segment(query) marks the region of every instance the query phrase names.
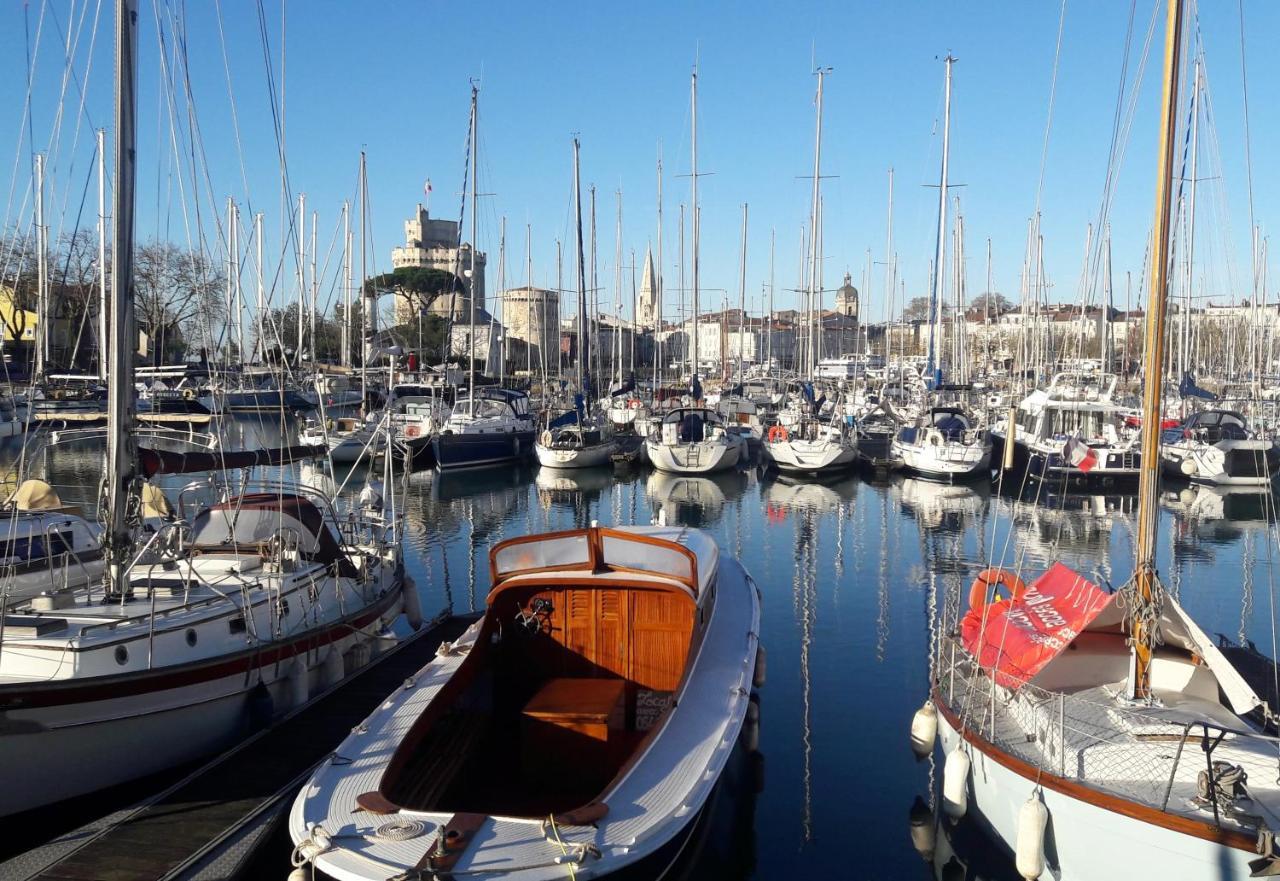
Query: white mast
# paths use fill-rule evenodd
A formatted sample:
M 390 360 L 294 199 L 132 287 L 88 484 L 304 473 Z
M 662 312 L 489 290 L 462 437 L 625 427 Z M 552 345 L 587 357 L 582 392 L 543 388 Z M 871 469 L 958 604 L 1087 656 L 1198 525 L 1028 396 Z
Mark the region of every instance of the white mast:
M 318 355 L 317 348 L 317 318 L 318 296 L 317 257 L 317 242 L 318 212 L 313 210 L 312 214 L 310 248 L 310 273 L 311 279 L 310 286 L 309 329 L 310 335 L 309 350 L 312 363 L 315 364 Z
M 580 162 L 580 145 L 576 136 L 573 141 L 574 187 L 574 203 L 576 230 L 577 296 L 577 356 L 578 390 L 585 398 L 589 397 L 588 385 L 590 365 L 587 350 L 589 336 L 586 325 L 586 291 L 582 223 L 582 207 L 579 166 Z
M 939 205 L 933 277 L 930 305 L 930 319 L 931 327 L 927 369 L 929 373 L 927 380 L 930 384 L 936 383 L 940 372 L 938 365 L 937 339 L 942 305 L 942 285 L 945 250 L 949 148 L 949 131 L 951 96 L 952 66 L 956 59 L 949 54 L 944 60 L 946 73 L 945 80 L 944 118 L 939 193 Z
M 502 327 L 501 342 L 499 349 L 499 381 L 501 385 L 505 381 L 505 368 L 507 352 L 507 338 L 509 331 L 506 322 L 505 308 L 506 304 L 505 249 L 505 232 L 506 218 L 504 214 L 500 220 L 499 256 L 497 292 L 499 308 L 496 322 Z M 526 335 L 531 337 L 530 326 L 526 317 Z M 528 342 L 526 347 L 528 351 Z
M 809 379 L 813 378 L 816 371 L 816 324 L 820 317 L 820 311 L 817 307 L 818 299 L 817 281 L 818 275 L 820 190 L 823 89 L 825 76 L 830 72 L 830 68 L 819 68 L 816 72 L 818 79 L 816 98 L 816 117 L 814 163 L 812 187 L 810 252 L 810 263 L 808 283 L 809 308 L 811 313 L 810 319 L 807 373 Z
M 36 192 L 35 211 L 35 223 L 37 255 L 37 302 L 36 313 L 37 327 L 35 359 L 35 374 L 43 379 L 48 343 L 47 301 L 48 297 L 48 253 L 47 230 L 44 215 L 44 170 L 45 158 L 44 154 L 36 154 L 34 171 Z
M 478 89 L 473 82 L 471 100 L 470 162 L 471 204 L 471 232 L 469 277 L 467 286 L 469 306 L 469 328 L 468 387 L 469 411 L 473 416 L 475 412 L 474 382 L 475 378 L 475 347 L 477 212 L 476 202 L 478 169 L 476 164 L 477 156 L 477 142 Z
M 97 134 L 99 218 L 98 219 L 98 265 L 99 287 L 98 318 L 98 357 L 99 379 L 105 381 L 108 377 L 108 316 L 106 243 L 107 233 L 106 190 L 105 129 L 98 129 Z
M 231 230 L 231 251 L 234 256 L 233 272 L 234 279 L 235 325 L 236 329 L 237 361 L 243 364 L 246 360 L 245 351 L 244 305 L 239 248 L 239 239 L 240 231 L 238 207 L 232 203 Z
M 235 298 L 235 288 L 234 277 L 236 257 L 234 251 L 234 206 L 233 197 L 228 196 L 226 201 L 227 225 L 226 291 L 227 323 L 228 347 L 234 320 Z M 229 357 L 226 363 L 230 363 Z
M 747 251 L 748 204 L 743 202 L 742 211 L 742 220 L 739 291 L 740 299 L 740 314 L 738 338 L 738 378 L 740 382 L 743 375 L 742 365 L 745 334 L 746 312 L 746 283 L 745 279 Z
M 1193 265 L 1196 222 L 1196 205 L 1198 174 L 1198 126 L 1201 74 L 1200 60 L 1198 55 L 1194 63 L 1194 76 L 1191 100 L 1191 161 L 1189 194 L 1187 206 L 1187 241 L 1185 261 L 1184 290 L 1184 302 L 1181 319 L 1179 352 L 1181 369 L 1178 382 L 1193 366 L 1189 357 L 1190 335 L 1190 324 L 1192 309 Z
M 888 170 L 888 201 L 886 235 L 885 270 L 885 302 L 884 306 L 885 326 L 885 365 L 887 369 L 890 355 L 890 339 L 891 305 L 896 284 L 893 275 L 893 189 L 894 170 L 891 166 Z
M 341 334 L 340 347 L 340 361 L 343 367 L 349 367 L 351 362 L 350 341 L 350 320 L 352 277 L 352 244 L 348 201 L 343 201 L 342 214 L 344 234 L 343 271 L 343 316 L 340 329 Z
M 615 246 L 615 345 L 613 346 L 615 361 L 614 365 L 618 384 L 622 385 L 622 205 L 622 193 L 620 189 L 616 191 L 617 210 Z
M 367 194 L 367 164 L 365 151 L 361 150 L 360 158 L 358 190 L 359 201 L 361 245 L 360 250 L 360 272 L 362 295 L 362 313 L 361 317 L 362 331 L 361 366 L 361 403 L 360 410 L 363 414 L 368 395 L 367 390 L 367 371 L 372 351 L 371 314 L 376 308 L 376 292 L 368 282 L 367 263 L 367 223 L 368 217 Z
M 256 309 L 255 317 L 256 325 L 256 339 L 259 359 L 264 360 L 266 346 L 264 338 L 265 288 L 264 248 L 263 243 L 263 212 L 257 212 L 254 217 L 257 264 Z
M 691 119 L 692 205 L 691 209 L 692 217 L 692 337 L 691 388 L 698 386 L 699 362 L 699 273 L 700 215 L 698 207 L 697 184 L 698 180 L 697 157 L 697 69 L 695 65 L 691 78 Z
M 766 324 L 766 333 L 767 369 L 771 372 L 773 359 L 772 346 L 773 338 L 775 267 L 775 230 L 771 228 L 770 244 L 768 313 Z
M 298 289 L 297 335 L 295 350 L 295 364 L 301 365 L 304 334 L 306 308 L 305 259 L 306 211 L 305 213 L 306 195 L 299 193 L 297 220 L 298 227 L 295 232 L 295 255 L 297 263 L 297 269 L 296 273 Z
M 663 269 L 663 208 L 662 204 L 663 184 L 661 150 L 657 162 L 657 264 L 654 279 L 655 290 L 651 293 L 654 298 L 654 380 L 655 390 L 661 378 L 662 350 L 661 338 L 663 315 L 662 303 L 663 299 L 662 273 Z

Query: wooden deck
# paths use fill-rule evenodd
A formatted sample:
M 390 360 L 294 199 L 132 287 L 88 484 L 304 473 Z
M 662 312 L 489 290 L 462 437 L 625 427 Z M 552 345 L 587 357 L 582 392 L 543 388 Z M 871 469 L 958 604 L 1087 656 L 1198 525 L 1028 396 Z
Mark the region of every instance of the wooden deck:
M 473 618 L 441 617 L 332 689 L 315 697 L 306 705 L 164 791 L 111 818 L 74 831 L 0 865 L 0 877 L 60 881 L 141 881 L 147 879 L 202 877 L 221 850 L 234 848 L 236 852 L 219 863 L 218 877 L 234 877 L 253 853 L 241 831 L 269 817 L 269 826 L 285 814 L 293 796 L 313 766 L 319 762 L 400 683 L 432 658 L 440 642 L 458 637 Z M 268 837 L 259 831 L 253 841 Z M 281 865 L 280 875 L 286 874 L 289 866 Z

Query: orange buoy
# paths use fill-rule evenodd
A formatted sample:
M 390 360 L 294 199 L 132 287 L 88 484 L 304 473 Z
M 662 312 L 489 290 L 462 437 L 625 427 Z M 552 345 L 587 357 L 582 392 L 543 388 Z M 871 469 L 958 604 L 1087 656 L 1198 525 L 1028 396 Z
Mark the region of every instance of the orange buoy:
M 1009 601 L 1020 599 L 1027 589 L 1025 582 L 1015 573 L 1006 569 L 994 568 L 981 571 L 973 581 L 969 595 L 969 608 L 979 610 L 986 606 L 994 593 L 997 602 L 1005 599 L 998 595 L 999 587 L 1003 585 L 1010 593 Z

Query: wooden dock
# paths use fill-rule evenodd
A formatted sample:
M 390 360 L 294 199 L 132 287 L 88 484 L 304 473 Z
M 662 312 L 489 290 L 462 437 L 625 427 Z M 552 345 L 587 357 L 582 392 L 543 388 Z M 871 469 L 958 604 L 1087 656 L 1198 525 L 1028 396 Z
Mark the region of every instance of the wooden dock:
M 431 659 L 441 642 L 456 638 L 474 619 L 442 615 L 349 677 L 172 786 L 134 806 L 75 830 L 0 865 L 0 878 L 57 881 L 138 881 L 158 879 L 234 878 L 244 872 L 254 852 L 287 813 L 294 796 L 314 766 L 327 757 L 343 738 L 403 681 Z M 280 878 L 289 872 L 287 860 L 279 866 Z

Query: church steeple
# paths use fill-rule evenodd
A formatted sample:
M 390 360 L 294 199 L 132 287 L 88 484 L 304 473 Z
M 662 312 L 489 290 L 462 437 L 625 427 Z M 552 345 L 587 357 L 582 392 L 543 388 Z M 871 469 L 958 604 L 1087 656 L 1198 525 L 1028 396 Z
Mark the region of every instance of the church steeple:
M 836 294 L 836 312 L 841 315 L 849 317 L 857 321 L 859 317 L 859 292 L 851 285 L 851 275 L 846 272 L 843 284 Z
M 651 246 L 646 251 L 638 302 L 637 315 L 637 322 L 643 328 L 649 328 L 653 326 L 656 315 L 656 301 L 657 289 L 656 278 L 653 266 Z

